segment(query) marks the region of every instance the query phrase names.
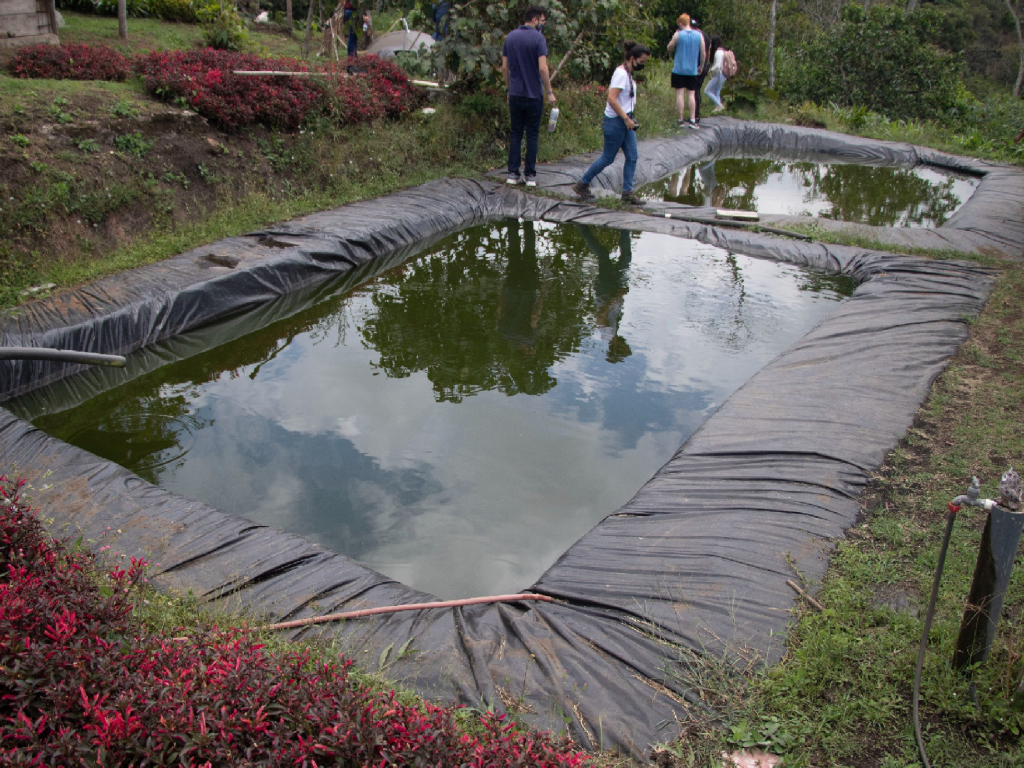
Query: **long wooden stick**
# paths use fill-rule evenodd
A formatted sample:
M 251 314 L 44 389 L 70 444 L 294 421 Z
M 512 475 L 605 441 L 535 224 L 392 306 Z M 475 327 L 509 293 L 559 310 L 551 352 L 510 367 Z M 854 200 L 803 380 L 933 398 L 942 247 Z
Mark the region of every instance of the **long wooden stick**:
M 550 78 L 550 82 L 553 82 L 568 60 L 576 47 L 582 40 L 585 35 L 585 32 L 581 31 L 570 46 L 566 53 L 560 61 Z
M 455 600 L 381 607 L 344 612 L 267 625 L 259 628 L 263 630 L 282 630 L 342 620 L 403 611 L 439 609 L 497 602 L 508 602 L 531 601 L 554 602 L 552 598 L 546 595 L 523 593 Z
M 804 591 L 801 587 L 791 580 L 787 580 L 786 583 L 808 602 L 813 607 L 821 613 L 825 610 L 824 606 Z

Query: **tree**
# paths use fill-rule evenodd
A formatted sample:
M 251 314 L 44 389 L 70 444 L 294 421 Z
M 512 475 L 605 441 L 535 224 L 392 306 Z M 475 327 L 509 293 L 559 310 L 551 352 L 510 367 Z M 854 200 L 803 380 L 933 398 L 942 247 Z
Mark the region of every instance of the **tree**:
M 286 0 L 285 22 L 287 31 L 289 36 L 293 36 L 293 15 L 292 0 Z
M 118 0 L 117 7 L 117 11 L 119 31 L 119 35 L 120 39 L 125 40 L 127 39 L 127 5 L 126 0 Z
M 832 29 L 820 31 L 814 38 L 794 52 L 780 79 L 780 91 L 793 101 L 807 100 L 844 106 L 861 106 L 892 117 L 934 118 L 942 115 L 958 104 L 962 90 L 960 57 L 937 48 L 933 42 L 942 31 L 942 15 L 928 6 L 908 15 L 902 7 L 876 4 L 867 15 L 859 5 L 851 4 L 844 8 L 842 21 Z
M 1019 11 L 1010 0 L 1004 0 L 1006 6 L 1013 19 L 1015 26 L 1017 39 L 1020 50 L 1020 59 L 1017 78 L 1014 86 L 1013 93 L 1016 98 L 1020 98 L 1022 93 L 1022 83 L 1024 83 L 1024 37 L 1022 33 Z

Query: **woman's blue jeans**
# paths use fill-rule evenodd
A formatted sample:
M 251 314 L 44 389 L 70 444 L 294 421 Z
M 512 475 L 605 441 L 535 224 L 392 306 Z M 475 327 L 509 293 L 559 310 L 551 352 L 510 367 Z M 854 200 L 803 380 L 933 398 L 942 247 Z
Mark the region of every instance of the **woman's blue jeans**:
M 627 129 L 623 118 L 617 116 L 613 117 L 603 116 L 602 128 L 604 135 L 604 147 L 602 155 L 592 164 L 581 179 L 581 183 L 585 185 L 590 184 L 592 180 L 614 161 L 619 149 L 623 151 L 625 158 L 622 190 L 623 194 L 632 192 L 636 166 L 638 159 L 638 148 L 635 130 Z
M 721 90 L 727 78 L 722 72 L 717 72 L 703 91 L 717 106 L 722 106 L 721 95 Z

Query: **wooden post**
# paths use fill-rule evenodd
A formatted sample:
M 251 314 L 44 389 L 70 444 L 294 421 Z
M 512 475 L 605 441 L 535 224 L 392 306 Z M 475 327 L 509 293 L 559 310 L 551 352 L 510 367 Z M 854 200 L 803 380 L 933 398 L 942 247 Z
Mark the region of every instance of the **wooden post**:
M 1013 513 L 996 506 L 989 512 L 984 529 L 975 570 L 959 635 L 955 645 L 953 666 L 962 672 L 973 665 L 987 660 L 994 640 L 1006 591 L 1008 587 L 1018 546 L 1024 526 L 1024 513 Z
M 768 84 L 770 88 L 775 88 L 775 43 L 776 31 L 777 9 L 777 0 L 772 0 L 770 11 L 768 49 Z
M 308 59 L 310 54 L 311 28 L 313 13 L 313 8 L 315 0 L 310 0 L 307 13 L 304 43 L 303 44 L 302 51 L 303 57 Z
M 117 10 L 119 33 L 119 38 L 123 40 L 127 40 L 127 19 L 126 0 L 118 0 Z
M 45 6 L 50 23 L 52 34 L 59 36 L 59 30 L 55 4 L 55 0 L 46 0 Z

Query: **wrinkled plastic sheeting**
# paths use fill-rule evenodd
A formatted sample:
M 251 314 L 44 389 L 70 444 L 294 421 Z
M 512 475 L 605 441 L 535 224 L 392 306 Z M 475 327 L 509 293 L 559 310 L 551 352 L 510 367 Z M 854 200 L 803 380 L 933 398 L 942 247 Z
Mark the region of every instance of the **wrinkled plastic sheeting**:
M 953 155 L 905 143 L 880 141 L 809 128 L 716 117 L 703 119 L 699 131 L 687 131 L 680 136 L 640 141 L 635 183 L 637 187 L 666 177 L 692 164 L 716 155 L 753 156 L 767 155 L 793 161 L 826 162 L 835 161 L 873 165 L 913 167 L 928 165 L 982 178 L 973 195 L 944 224 L 934 229 L 875 226 L 799 216 L 761 215 L 762 222 L 782 226 L 813 221 L 824 228 L 848 232 L 898 248 L 924 248 L 1020 258 L 1024 250 L 1024 171 L 1019 167 Z M 539 187 L 574 197 L 570 187 L 601 153 L 594 153 L 536 167 Z M 621 190 L 623 161 L 621 156 L 591 182 L 596 189 L 614 192 Z M 690 208 L 676 203 L 650 202 L 648 208 L 655 212 Z M 695 213 L 714 216 L 713 209 L 690 209 Z M 491 175 L 505 175 L 503 170 Z
M 506 604 L 403 613 L 292 631 L 291 636 L 337 638 L 353 658 L 437 699 L 499 710 L 512 705 L 542 729 L 569 729 L 584 746 L 617 747 L 641 756 L 651 743 L 673 739 L 679 722 L 705 707 L 690 685 L 706 653 L 734 652 L 772 662 L 779 658 L 795 598 L 785 583 L 795 568 L 814 582 L 825 572 L 830 543 L 857 519 L 859 494 L 874 469 L 907 429 L 930 384 L 966 335 L 965 319 L 980 312 L 993 278 L 985 268 L 777 238 L 536 197 L 497 185 L 442 180 L 384 198 L 312 215 L 247 236 L 233 238 L 26 307 L 2 325 L 4 344 L 70 346 L 101 352 L 129 352 L 257 306 L 271 318 L 291 312 L 327 278 L 399 259 L 426 241 L 472 225 L 510 216 L 643 230 L 691 238 L 742 253 L 850 275 L 862 282 L 851 298 L 732 395 L 626 506 L 597 525 L 558 560 L 530 590 L 556 597 L 556 603 Z M 126 470 L 48 436 L 0 409 L 0 441 L 5 461 L 33 481 L 51 485 L 35 499 L 49 517 L 97 542 L 109 526 L 121 552 L 144 553 L 162 565 L 157 584 L 279 621 L 345 610 L 434 600 L 318 545 L 152 486 Z M 3 393 L 24 392 L 75 370 L 44 363 L 11 363 L 1 368 Z M 67 381 L 102 389 L 103 380 L 88 372 Z M 161 364 L 144 354 L 145 367 Z

